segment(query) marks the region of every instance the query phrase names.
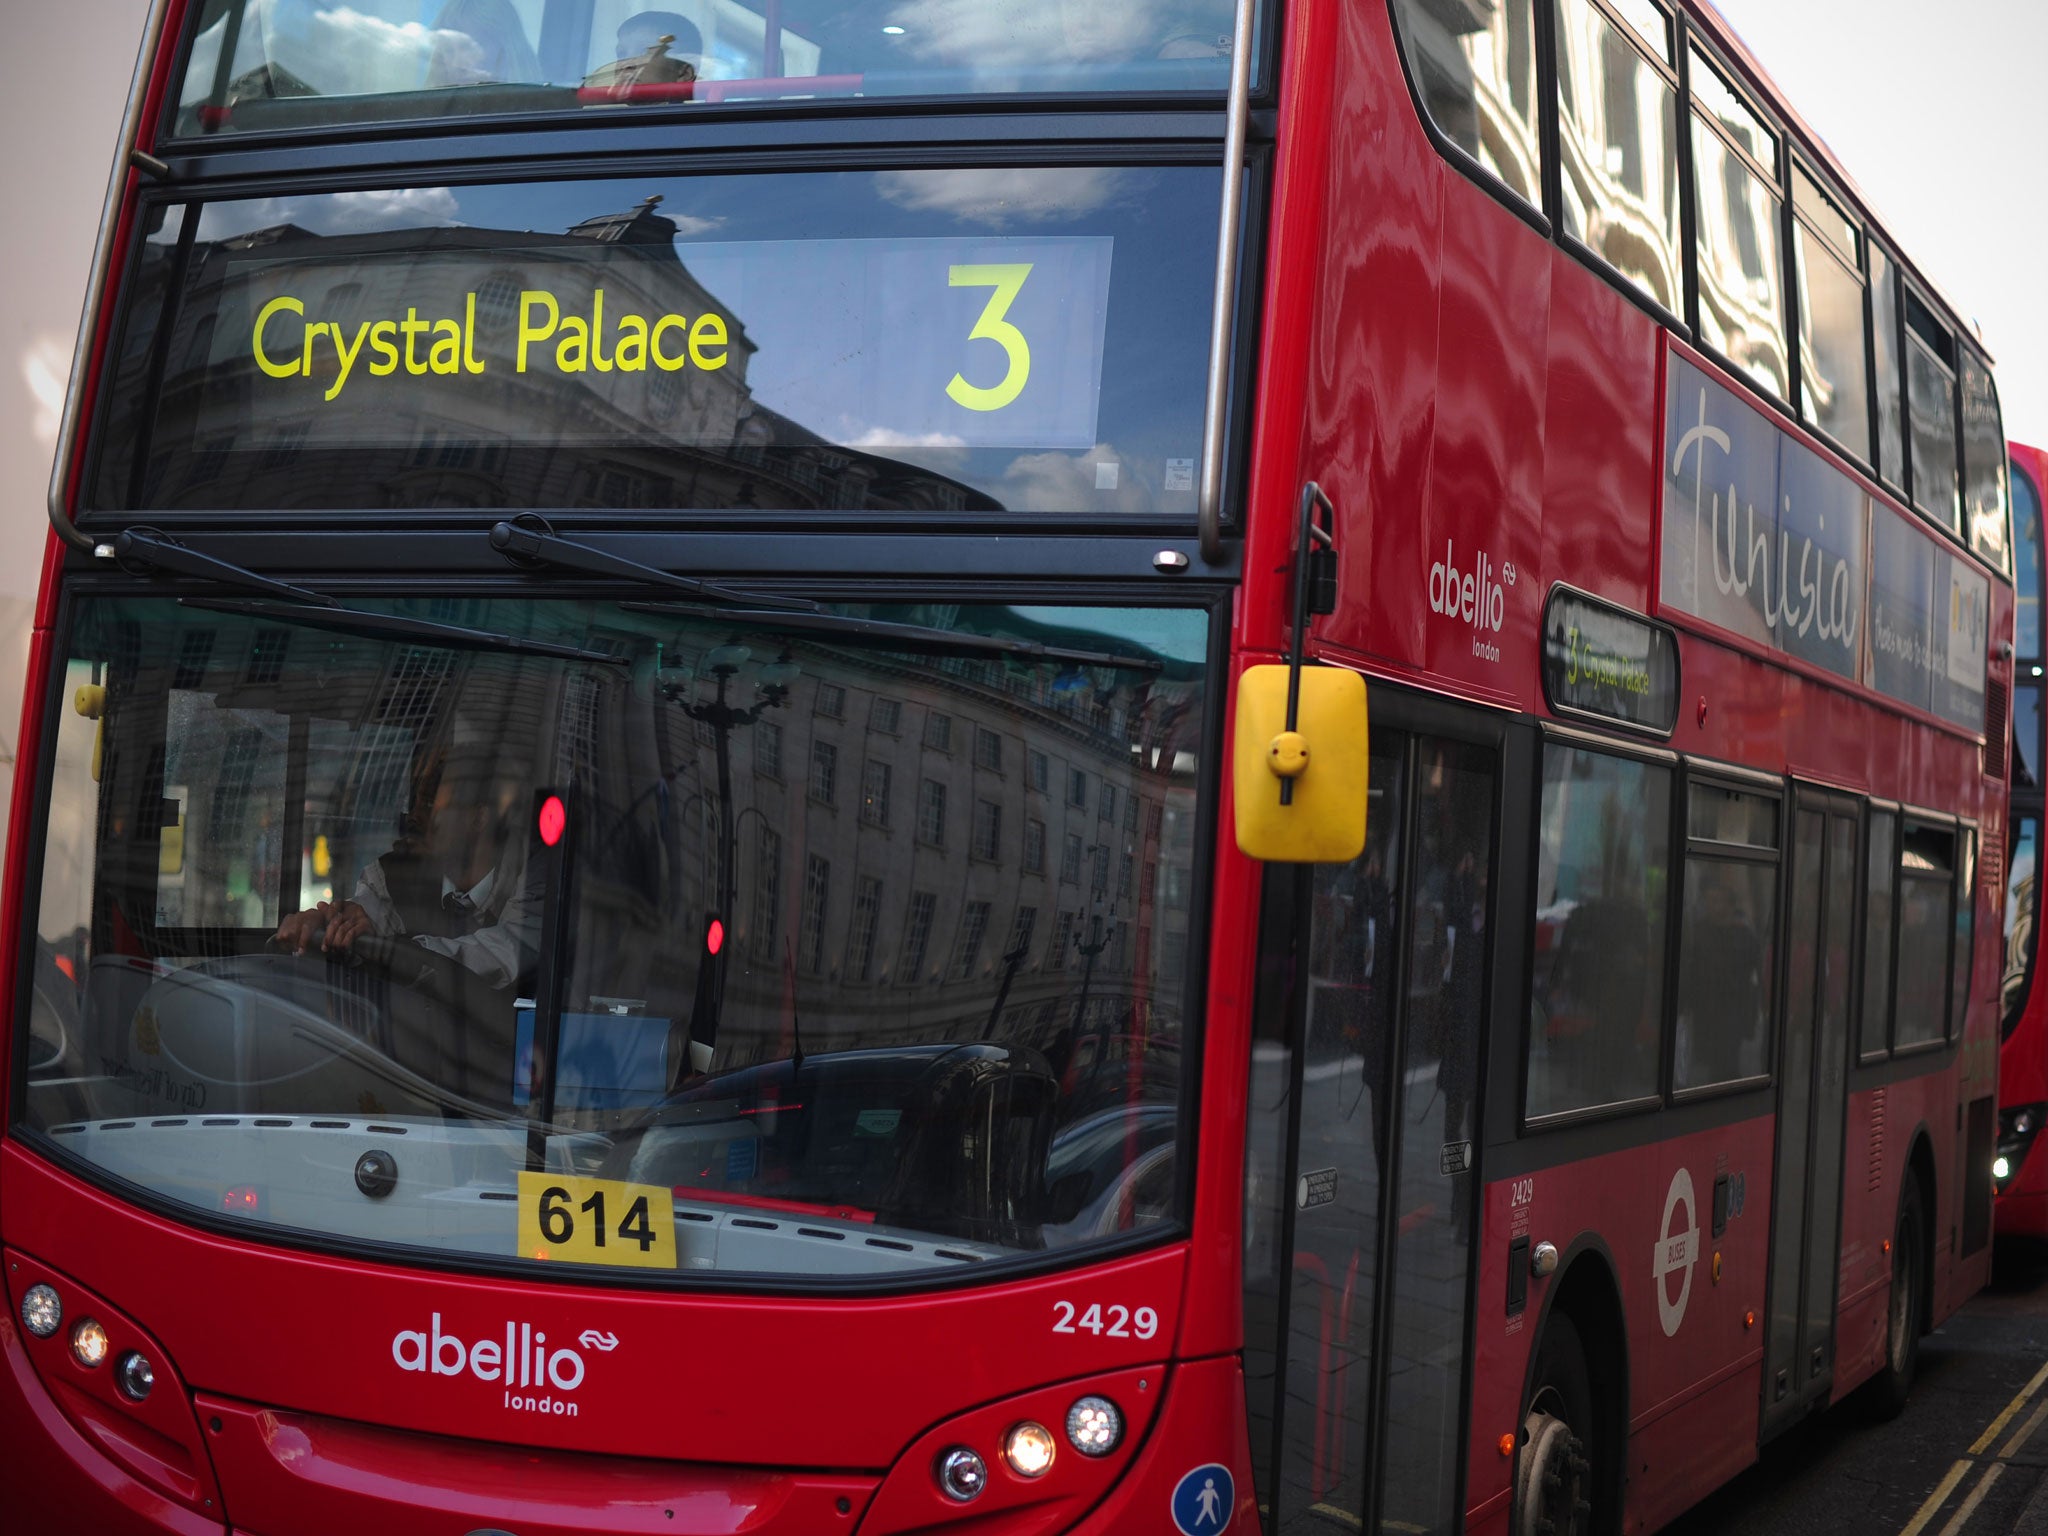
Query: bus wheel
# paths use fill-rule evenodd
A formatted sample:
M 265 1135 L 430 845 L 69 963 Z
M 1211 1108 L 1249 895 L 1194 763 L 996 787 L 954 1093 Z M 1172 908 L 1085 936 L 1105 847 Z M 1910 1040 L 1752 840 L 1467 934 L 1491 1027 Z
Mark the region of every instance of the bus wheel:
M 1924 1220 L 1919 1182 L 1908 1172 L 1902 1193 L 1892 1249 L 1892 1276 L 1887 1322 L 1886 1350 L 1883 1366 L 1867 1387 L 1866 1403 L 1872 1416 L 1880 1420 L 1894 1419 L 1905 1406 L 1916 1369 L 1923 1299 L 1922 1294 L 1923 1269 L 1921 1259 Z
M 1548 1319 L 1539 1351 L 1516 1477 L 1515 1536 L 1587 1536 L 1592 1528 L 1591 1492 L 1594 1485 L 1589 1447 L 1593 1439 L 1593 1402 L 1589 1371 L 1578 1331 L 1568 1316 L 1560 1313 Z

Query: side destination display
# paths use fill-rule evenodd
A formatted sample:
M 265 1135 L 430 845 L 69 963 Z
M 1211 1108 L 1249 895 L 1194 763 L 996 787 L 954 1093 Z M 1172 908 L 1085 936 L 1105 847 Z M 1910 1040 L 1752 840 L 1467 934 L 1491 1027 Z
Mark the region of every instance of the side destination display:
M 1660 603 L 1970 730 L 1983 731 L 1990 582 L 1970 560 L 1937 537 L 1868 496 L 1859 484 L 1681 356 L 1668 352 Z
M 1668 629 L 1623 609 L 1560 584 L 1553 586 L 1545 606 L 1542 674 L 1546 696 L 1554 712 L 1592 716 L 1661 736 L 1669 736 L 1675 727 L 1680 696 L 1678 652 L 1675 637 Z

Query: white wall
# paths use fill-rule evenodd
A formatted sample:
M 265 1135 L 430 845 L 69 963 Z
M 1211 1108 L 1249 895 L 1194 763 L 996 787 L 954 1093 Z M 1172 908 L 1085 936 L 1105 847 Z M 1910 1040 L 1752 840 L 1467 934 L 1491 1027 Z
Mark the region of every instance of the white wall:
M 0 222 L 0 447 L 0 808 L 10 805 L 29 629 L 48 528 L 45 504 L 51 457 L 92 249 L 144 17 L 145 0 L 65 0 L 65 4 L 8 6 L 9 43 L 0 72 L 0 139 L 13 150 L 0 174 L 8 216 Z M 5 814 L 0 811 L 0 843 L 5 841 Z

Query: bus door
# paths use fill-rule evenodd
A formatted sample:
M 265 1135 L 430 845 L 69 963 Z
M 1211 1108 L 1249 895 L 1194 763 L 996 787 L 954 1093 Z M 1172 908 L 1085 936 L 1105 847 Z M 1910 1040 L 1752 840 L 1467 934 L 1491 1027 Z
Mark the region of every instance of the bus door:
M 1349 865 L 1269 866 L 1264 924 L 1267 963 L 1253 1073 L 1247 1276 L 1247 1370 L 1265 1530 L 1279 1533 L 1340 1530 L 1450 1532 L 1459 1520 L 1471 1245 L 1477 1190 L 1478 1096 L 1498 781 L 1496 745 L 1408 729 L 1385 692 L 1374 698 L 1366 850 Z M 1451 713 L 1430 707 L 1431 724 Z
M 1828 1398 L 1832 1381 L 1850 1026 L 1852 921 L 1858 881 L 1859 814 L 1856 803 L 1800 787 L 1794 808 L 1784 1022 L 1780 1047 L 1775 1188 L 1761 1434 L 1766 1439 Z

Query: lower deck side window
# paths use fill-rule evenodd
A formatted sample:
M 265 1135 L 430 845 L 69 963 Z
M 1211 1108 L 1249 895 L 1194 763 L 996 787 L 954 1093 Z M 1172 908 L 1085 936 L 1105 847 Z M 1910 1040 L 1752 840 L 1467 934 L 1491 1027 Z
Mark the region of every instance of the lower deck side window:
M 1673 1087 L 1680 1092 L 1761 1077 L 1769 1071 L 1766 1058 L 1775 994 L 1779 823 L 1777 799 L 1696 782 L 1688 787 L 1688 842 L 1683 889 Z
M 1552 742 L 1545 747 L 1525 1113 L 1530 1119 L 1646 1098 L 1659 1092 L 1662 1002 L 1670 880 L 1670 771 L 1663 767 Z

